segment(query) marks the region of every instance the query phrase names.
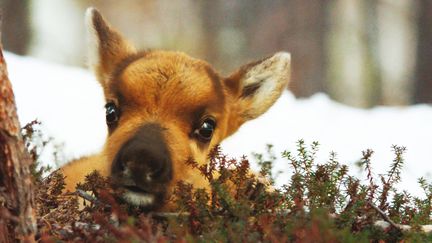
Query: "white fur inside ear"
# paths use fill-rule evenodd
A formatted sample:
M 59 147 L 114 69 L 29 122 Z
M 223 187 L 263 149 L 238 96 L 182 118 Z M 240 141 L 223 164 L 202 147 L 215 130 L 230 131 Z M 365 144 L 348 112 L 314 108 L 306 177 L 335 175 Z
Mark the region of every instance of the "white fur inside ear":
M 288 80 L 283 79 L 283 77 L 289 75 L 291 59 L 290 53 L 284 52 L 278 52 L 271 57 L 266 59 L 260 63 L 254 66 L 249 70 L 247 72 L 244 80 L 243 87 L 254 84 L 258 82 L 263 82 L 267 80 L 265 79 L 270 79 L 274 78 L 276 82 L 281 82 L 285 81 L 288 82 Z M 282 75 L 282 80 L 278 78 Z
M 243 89 L 247 89 L 254 87 L 255 91 L 243 98 L 250 101 L 249 105 L 250 107 L 246 109 L 248 117 L 254 118 L 260 115 L 268 109 L 277 99 L 288 84 L 290 77 L 290 73 L 291 55 L 286 52 L 280 52 L 266 59 L 252 67 L 247 71 L 243 79 L 242 83 Z
M 94 15 L 97 14 L 97 10 L 95 8 L 91 7 L 86 10 L 85 17 L 85 21 L 87 32 L 87 64 L 90 69 L 95 70 L 96 68 L 100 63 L 100 54 L 99 50 L 100 42 L 97 31 L 96 31 L 94 23 Z

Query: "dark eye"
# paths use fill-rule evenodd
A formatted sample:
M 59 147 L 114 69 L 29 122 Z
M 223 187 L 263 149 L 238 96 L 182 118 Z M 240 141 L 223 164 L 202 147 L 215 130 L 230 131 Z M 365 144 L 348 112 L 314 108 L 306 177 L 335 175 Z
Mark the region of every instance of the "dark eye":
M 199 138 L 204 141 L 208 141 L 211 140 L 216 124 L 215 120 L 212 118 L 206 118 L 201 124 L 199 128 L 195 131 L 195 133 L 198 137 Z
M 109 126 L 110 125 L 118 121 L 119 117 L 119 111 L 117 107 L 114 102 L 109 102 L 105 105 L 106 113 L 106 122 Z

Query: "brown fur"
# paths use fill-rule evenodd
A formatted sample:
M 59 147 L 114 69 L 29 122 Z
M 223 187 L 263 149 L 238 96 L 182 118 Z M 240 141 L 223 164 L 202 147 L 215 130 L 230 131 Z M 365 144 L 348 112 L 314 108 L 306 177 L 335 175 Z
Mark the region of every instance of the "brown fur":
M 77 182 L 83 181 L 85 175 L 93 170 L 99 170 L 102 175 L 111 176 L 112 163 L 122 146 L 131 139 L 141 126 L 151 123 L 158 124 L 164 129 L 162 135 L 171 156 L 173 173 L 173 178 L 167 185 L 168 195 L 179 180 L 191 183 L 197 187 L 208 187 L 206 180 L 186 164 L 187 159 L 192 159 L 201 164 L 206 162 L 211 149 L 237 130 L 242 123 L 258 116 L 269 108 L 279 96 L 289 80 L 289 64 L 285 53 L 244 66 L 228 78 L 222 78 L 205 62 L 178 52 L 158 51 L 150 51 L 139 53 L 105 22 L 100 14 L 95 10 L 89 10 L 88 18 L 97 42 L 98 54 L 90 64 L 103 88 L 107 102 L 114 102 L 119 107 L 121 114 L 116 126 L 109 129 L 109 135 L 102 150 L 99 154 L 74 161 L 62 168 L 66 178 L 66 189 L 73 191 Z M 211 142 L 202 142 L 194 136 L 194 131 L 203 119 L 209 116 L 213 117 L 217 123 Z M 274 89 L 270 88 L 270 94 L 260 92 L 260 88 L 265 82 L 278 82 Z M 262 99 L 259 104 L 255 104 L 258 98 Z M 267 95 L 263 100 L 259 95 Z M 257 81 L 252 80 L 256 75 Z M 263 75 L 270 70 L 270 74 Z

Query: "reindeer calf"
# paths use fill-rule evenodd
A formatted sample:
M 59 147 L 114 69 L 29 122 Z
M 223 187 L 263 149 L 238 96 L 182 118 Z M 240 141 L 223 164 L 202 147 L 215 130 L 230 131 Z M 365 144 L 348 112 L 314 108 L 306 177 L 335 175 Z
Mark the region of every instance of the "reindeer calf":
M 208 187 L 205 179 L 186 164 L 187 160 L 192 159 L 201 164 L 206 163 L 209 152 L 225 138 L 234 133 L 244 122 L 256 118 L 269 109 L 278 98 L 289 82 L 290 70 L 290 53 L 280 52 L 270 57 L 243 66 L 227 78 L 223 78 L 206 62 L 192 58 L 182 53 L 156 50 L 139 52 L 115 30 L 108 24 L 97 10 L 90 8 L 86 14 L 86 22 L 89 34 L 89 63 L 103 89 L 106 101 L 106 121 L 109 133 L 102 151 L 98 154 L 74 161 L 61 168 L 66 178 L 66 189 L 73 191 L 77 183 L 83 181 L 86 174 L 96 169 L 104 176 L 110 177 L 114 187 L 122 188 L 125 192 L 122 196 L 128 203 L 148 209 L 157 209 L 162 207 L 179 179 L 188 182 L 198 187 Z

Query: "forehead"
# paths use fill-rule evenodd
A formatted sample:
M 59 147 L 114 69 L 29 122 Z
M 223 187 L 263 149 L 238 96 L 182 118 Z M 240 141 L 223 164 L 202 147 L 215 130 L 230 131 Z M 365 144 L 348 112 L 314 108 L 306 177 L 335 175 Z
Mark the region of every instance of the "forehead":
M 224 99 L 223 91 L 220 78 L 208 64 L 203 61 L 192 58 L 182 53 L 158 51 L 153 51 L 134 57 L 129 61 L 121 65 L 114 76 L 113 88 L 118 97 L 129 105 L 144 106 L 148 109 L 152 108 L 157 109 L 162 109 L 166 111 L 191 109 L 199 107 L 204 107 L 216 109 L 223 107 Z

